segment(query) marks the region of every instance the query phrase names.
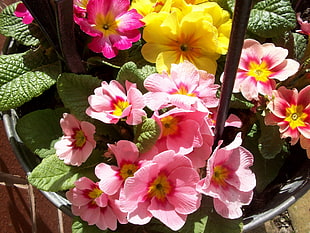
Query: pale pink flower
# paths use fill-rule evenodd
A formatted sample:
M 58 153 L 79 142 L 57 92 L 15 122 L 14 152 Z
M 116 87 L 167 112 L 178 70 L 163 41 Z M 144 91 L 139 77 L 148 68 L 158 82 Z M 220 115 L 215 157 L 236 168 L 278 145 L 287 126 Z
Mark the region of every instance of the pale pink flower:
M 154 113 L 153 117 L 160 127 L 161 133 L 155 145 L 160 153 L 165 150 L 174 150 L 175 152 L 183 155 L 192 152 L 194 147 L 198 147 L 202 146 L 203 141 L 202 136 L 200 130 L 204 123 L 205 125 L 205 119 L 209 113 L 194 111 L 188 111 L 181 109 L 175 108 L 160 115 L 156 112 Z
M 158 110 L 170 106 L 174 106 L 188 110 L 195 110 L 208 112 L 208 108 L 212 108 L 218 106 L 218 98 L 216 97 L 216 93 L 219 86 L 220 85 L 214 84 L 214 75 L 209 74 L 205 71 L 197 69 L 193 64 L 188 61 L 184 61 L 183 63 L 177 64 L 172 64 L 170 75 L 166 72 L 153 74 L 146 78 L 144 85 L 149 92 L 144 95 L 146 105 L 153 110 Z
M 101 82 L 101 87 L 96 88 L 94 91 L 94 95 L 89 96 L 88 101 L 90 106 L 85 112 L 91 117 L 97 119 L 105 123 L 111 123 L 115 124 L 121 119 L 126 119 L 126 123 L 130 125 L 136 125 L 142 123 L 142 116 L 147 115 L 143 109 L 145 106 L 141 92 L 136 88 L 136 84 L 126 81 L 126 86 L 127 94 L 124 88 L 118 81 L 112 80 L 109 84 L 105 81 Z
M 199 179 L 197 171 L 193 169 L 189 159 L 181 155 L 176 155 L 172 150 L 161 153 L 155 156 L 152 162 L 148 163 L 137 171 L 134 176 L 126 179 L 123 193 L 120 197 L 120 202 L 121 210 L 128 212 L 128 221 L 132 223 L 141 225 L 149 222 L 153 216 L 173 230 L 179 230 L 184 224 L 188 214 L 192 213 L 200 207 L 201 195 L 196 191 L 195 186 Z
M 259 99 L 259 94 L 266 95 L 270 97 L 276 85 L 276 80 L 283 81 L 297 72 L 299 68 L 299 64 L 297 61 L 290 59 L 286 59 L 289 50 L 279 47 L 275 47 L 275 45 L 271 43 L 260 44 L 260 43 L 252 39 L 246 39 L 244 43 L 239 65 L 233 90 L 234 93 L 241 92 L 246 99 L 250 101 Z
M 253 194 L 253 190 L 256 185 L 255 174 L 248 168 L 253 165 L 253 155 L 246 149 L 240 146 L 242 141 L 239 133 L 233 142 L 228 146 L 221 148 L 219 144 L 207 162 L 206 177 L 201 180 L 197 183 L 197 190 L 203 194 L 213 197 L 214 207 L 217 213 L 226 218 L 234 219 L 242 216 L 242 211 L 241 209 L 242 205 L 247 205 L 251 202 Z
M 300 12 L 296 14 L 297 22 L 298 22 L 300 26 L 300 30 L 296 30 L 296 32 L 297 32 L 310 36 L 310 22 L 306 21 L 308 20 L 304 21 L 303 21 L 301 17 L 301 13 Z
M 83 16 L 76 21 L 79 25 L 82 31 L 94 38 L 92 40 L 88 45 L 89 49 L 97 53 L 102 53 L 107 58 L 112 58 L 116 56 L 119 50 L 125 50 L 130 48 L 133 42 L 137 42 L 141 37 L 140 31 L 138 29 L 145 25 L 139 20 L 143 17 L 134 9 L 129 10 L 130 4 L 130 0 L 117 0 L 119 1 L 111 0 L 95 0 L 87 2 L 85 17 L 84 19 Z
M 96 141 L 94 139 L 95 130 L 95 126 L 89 122 L 83 121 L 79 121 L 73 114 L 64 113 L 63 118 L 59 121 L 64 135 L 62 137 L 59 141 L 55 143 L 54 148 L 56 149 L 56 153 L 60 160 L 64 160 L 65 164 L 76 166 L 80 166 L 84 162 L 86 161 L 92 152 L 96 145 Z
M 25 24 L 29 24 L 33 22 L 34 19 L 23 3 L 19 3 L 16 8 L 16 9 L 14 13 L 15 16 L 18 17 L 22 18 L 22 22 Z
M 108 229 L 116 230 L 117 226 L 117 221 L 123 224 L 127 223 L 126 217 L 127 213 L 125 213 L 120 210 L 118 200 L 114 196 L 110 196 L 106 194 L 99 188 L 98 183 L 95 183 L 91 180 L 85 177 L 83 177 L 75 182 L 75 187 L 69 190 L 66 194 L 67 199 L 71 202 L 72 206 L 71 207 L 72 213 L 77 216 L 80 216 L 82 220 L 86 221 L 90 225 L 96 225 L 99 229 L 104 230 Z
M 282 86 L 277 90 L 273 91 L 273 100 L 266 106 L 270 111 L 270 113 L 266 115 L 265 120 L 266 125 L 278 125 L 280 133 L 282 138 L 290 137 L 292 145 L 296 144 L 301 133 L 305 138 L 310 138 L 310 85 L 308 85 L 299 92 L 295 88 L 292 90 L 285 88 L 287 87 Z
M 105 163 L 101 163 L 96 166 L 95 171 L 96 176 L 100 179 L 99 186 L 101 190 L 110 195 L 117 193 L 122 187 L 125 180 L 129 177 L 133 176 L 136 171 L 140 168 L 142 164 L 139 160 L 139 151 L 136 145 L 132 142 L 124 140 L 119 140 L 115 145 L 109 144 L 108 145 L 109 148 L 114 155 L 117 162 L 117 166 L 113 165 L 109 165 Z

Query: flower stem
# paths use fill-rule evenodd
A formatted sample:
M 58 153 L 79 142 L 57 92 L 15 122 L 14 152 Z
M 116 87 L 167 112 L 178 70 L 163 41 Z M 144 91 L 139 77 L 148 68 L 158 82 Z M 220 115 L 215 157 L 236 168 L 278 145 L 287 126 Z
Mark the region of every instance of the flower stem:
M 222 135 L 224 130 L 224 125 L 227 118 L 229 107 L 231 97 L 235 79 L 236 74 L 238 67 L 247 26 L 251 8 L 252 0 L 236 0 L 235 5 L 233 18 L 232 29 L 230 38 L 229 47 L 227 55 L 224 69 L 223 80 L 219 105 L 218 112 L 215 129 L 215 139 L 213 147 L 215 148 L 217 145 L 219 140 L 222 139 Z

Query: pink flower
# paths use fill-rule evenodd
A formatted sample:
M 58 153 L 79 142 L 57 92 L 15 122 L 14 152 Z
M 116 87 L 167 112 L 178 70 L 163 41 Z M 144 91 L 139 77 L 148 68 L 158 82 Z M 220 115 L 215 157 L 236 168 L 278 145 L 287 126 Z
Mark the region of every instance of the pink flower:
M 116 1 L 112 0 L 97 0 L 95 1 L 89 1 L 86 7 L 86 13 L 87 17 L 76 20 L 82 31 L 93 37 L 92 42 L 88 46 L 91 50 L 97 53 L 102 53 L 107 58 L 112 58 L 116 56 L 119 50 L 125 50 L 130 48 L 133 42 L 137 42 L 141 36 L 138 29 L 144 25 L 140 20 L 142 16 L 138 14 L 134 8 L 128 11 L 130 6 L 130 0 L 120 0 Z
M 216 107 L 218 104 L 218 98 L 216 98 L 216 93 L 219 86 L 214 84 L 215 76 L 202 70 L 198 70 L 192 63 L 185 61 L 183 63 L 177 64 L 172 64 L 171 70 L 171 74 L 164 72 L 161 74 L 151 74 L 144 82 L 144 86 L 149 92 L 144 95 L 146 105 L 153 110 L 158 110 L 170 106 L 174 106 L 188 110 L 195 110 L 208 112 L 208 108 Z
M 78 23 L 84 19 L 82 18 L 86 18 L 87 16 L 87 5 L 89 1 L 90 0 L 75 0 L 73 1 L 74 19 L 75 23 L 80 24 Z
M 138 161 L 139 157 L 139 152 L 137 147 L 134 143 L 125 140 L 121 140 L 116 143 L 116 145 L 108 144 L 109 148 L 115 156 L 117 161 L 117 166 L 109 165 L 105 163 L 101 163 L 96 166 L 95 171 L 96 176 L 100 179 L 99 186 L 101 190 L 110 195 L 117 193 L 120 189 L 127 178 L 133 176 L 136 171 L 140 168 L 142 163 Z
M 208 114 L 204 112 L 198 112 L 188 111 L 176 108 L 171 110 L 160 115 L 156 111 L 153 116 L 153 117 L 160 127 L 161 131 L 161 134 L 155 145 L 160 153 L 165 150 L 172 150 L 183 155 L 192 152 L 194 147 L 198 147 L 202 146 L 203 141 L 202 136 L 200 131 L 202 126 L 206 123 L 205 120 Z
M 24 24 L 28 24 L 32 23 L 34 19 L 23 3 L 19 3 L 16 8 L 16 9 L 14 13 L 16 17 L 21 17 Z
M 234 86 L 233 92 L 237 93 L 241 91 L 242 95 L 248 100 L 258 100 L 259 98 L 258 94 L 270 96 L 272 95 L 272 90 L 274 90 L 276 85 L 276 80 L 282 81 L 286 79 L 297 72 L 299 68 L 299 63 L 291 59 L 285 59 L 288 54 L 288 50 L 280 47 L 275 47 L 275 45 L 271 43 L 266 43 L 262 45 L 258 42 L 248 38 L 244 43 L 243 48 Z
M 295 88 L 292 90 L 287 89 L 286 87 L 282 86 L 277 90 L 273 91 L 273 100 L 266 106 L 270 111 L 270 113 L 266 115 L 265 120 L 266 125 L 278 125 L 280 133 L 282 138 L 290 137 L 292 145 L 296 144 L 301 133 L 305 138 L 310 138 L 310 85 L 308 85 L 299 92 Z
M 253 195 L 253 190 L 256 185 L 256 181 L 255 176 L 249 168 L 253 163 L 254 158 L 252 154 L 244 148 L 240 146 L 242 141 L 241 138 L 241 134 L 238 134 L 233 142 L 227 146 L 220 149 L 220 143 L 207 163 L 206 173 L 206 177 L 199 181 L 197 185 L 197 190 L 202 193 L 213 198 L 214 207 L 217 213 L 226 218 L 234 219 L 242 216 L 241 207 L 250 203 Z
M 298 22 L 300 26 L 300 30 L 297 30 L 295 31 L 309 36 L 310 34 L 310 23 L 307 21 L 303 21 L 301 17 L 301 13 L 297 13 L 296 15 L 297 19 L 297 23 Z
M 58 155 L 59 159 L 64 160 L 65 164 L 76 166 L 80 166 L 84 162 L 85 162 L 92 152 L 96 145 L 96 141 L 95 141 L 93 136 L 95 132 L 95 126 L 89 122 L 83 121 L 79 121 L 73 114 L 64 113 L 63 117 L 60 121 L 60 124 L 63 131 L 64 135 L 61 140 L 55 143 L 56 154 Z
M 83 177 L 75 182 L 75 187 L 69 190 L 66 194 L 67 199 L 72 203 L 71 209 L 73 214 L 80 217 L 90 225 L 95 225 L 102 230 L 106 230 L 108 228 L 112 230 L 116 230 L 117 226 L 117 221 L 123 224 L 127 223 L 126 217 L 126 213 L 121 212 L 119 206 L 118 201 L 113 197 L 106 194 L 99 188 L 98 184 L 85 177 Z
M 142 116 L 147 115 L 143 109 L 145 105 L 143 99 L 141 92 L 136 88 L 136 84 L 131 83 L 128 81 L 126 81 L 127 96 L 124 88 L 118 81 L 112 80 L 109 85 L 106 81 L 102 81 L 101 87 L 96 88 L 93 95 L 89 96 L 88 101 L 90 106 L 85 112 L 91 117 L 97 119 L 105 123 L 111 123 L 116 124 L 121 118 L 126 118 L 126 123 L 130 125 L 136 125 L 142 123 Z
M 182 155 L 177 155 L 172 151 L 165 151 L 155 156 L 152 162 L 148 163 L 137 171 L 133 177 L 130 177 L 125 181 L 124 192 L 120 199 L 121 210 L 128 212 L 128 221 L 134 224 L 145 224 L 149 222 L 153 216 L 173 230 L 179 230 L 184 224 L 188 214 L 192 213 L 198 209 L 200 205 L 201 196 L 195 189 L 195 184 L 199 181 L 199 176 L 196 170 L 192 168 L 190 160 Z

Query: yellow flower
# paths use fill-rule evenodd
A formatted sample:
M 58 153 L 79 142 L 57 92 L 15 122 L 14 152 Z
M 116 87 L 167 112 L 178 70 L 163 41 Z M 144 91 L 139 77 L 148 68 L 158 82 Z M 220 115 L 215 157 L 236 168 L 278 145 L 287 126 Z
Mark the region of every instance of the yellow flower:
M 215 2 L 208 2 L 198 5 L 182 4 L 182 0 L 178 0 L 178 4 L 174 3 L 171 13 L 162 11 L 158 13 L 149 14 L 147 17 L 147 22 L 143 32 L 143 38 L 146 42 L 142 48 L 142 54 L 145 59 L 152 63 L 156 63 L 156 67 L 159 73 L 165 70 L 169 72 L 171 64 L 177 64 L 187 60 L 194 64 L 197 68 L 205 70 L 209 73 L 215 74 L 217 65 L 216 61 L 221 55 L 226 53 L 228 47 L 231 24 L 231 20 L 228 13 L 221 8 Z
M 145 17 L 146 16 L 152 13 L 157 13 L 162 11 L 169 12 L 170 12 L 171 5 L 173 0 L 133 0 L 130 7 L 136 9 L 138 13 Z

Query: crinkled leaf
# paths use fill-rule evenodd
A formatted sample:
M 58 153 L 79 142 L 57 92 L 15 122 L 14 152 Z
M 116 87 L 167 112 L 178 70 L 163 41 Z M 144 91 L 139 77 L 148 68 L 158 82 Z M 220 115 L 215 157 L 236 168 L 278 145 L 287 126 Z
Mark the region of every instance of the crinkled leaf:
M 39 35 L 40 31 L 38 27 L 33 24 L 31 24 L 27 25 L 22 22 L 22 18 L 19 18 L 14 15 L 14 12 L 18 3 L 14 3 L 6 7 L 0 14 L 0 34 L 2 34 L 7 37 L 11 37 L 15 39 L 22 44 L 23 44 L 27 46 L 35 46 L 39 44 L 39 42 L 38 38 L 33 35 Z
M 57 82 L 57 86 L 58 92 L 66 108 L 70 109 L 70 113 L 74 114 L 78 118 L 81 120 L 88 120 L 89 118 L 85 112 L 89 105 L 88 101 L 88 97 L 94 93 L 94 89 L 100 86 L 101 82 L 99 79 L 90 75 L 81 75 L 70 73 L 64 73 L 59 76 L 59 78 Z
M 88 223 L 84 221 L 80 218 L 79 217 L 75 217 L 73 218 L 72 229 L 72 233 L 112 233 L 112 231 L 108 230 L 100 230 L 97 226 L 93 225 L 88 225 Z
M 286 31 L 290 30 L 294 28 L 296 24 L 296 18 L 295 13 L 291 6 L 290 0 L 263 0 L 265 1 L 260 1 L 255 4 L 252 9 L 250 15 L 248 26 L 248 30 L 254 34 L 266 38 L 274 37 L 278 36 L 282 34 Z
M 301 60 L 303 57 L 306 49 L 307 43 L 307 39 L 302 35 L 298 33 L 292 33 L 294 38 L 294 48 L 295 56 L 297 60 Z
M 160 133 L 160 129 L 159 126 L 154 119 L 148 118 L 144 118 L 142 123 L 137 126 L 135 132 L 135 140 L 134 140 L 140 152 L 143 153 L 150 149 L 155 143 Z
M 4 55 L 0 56 L 0 111 L 2 111 L 18 107 L 36 97 L 42 94 L 45 90 L 49 89 L 53 85 L 54 85 L 61 69 L 60 63 L 58 62 L 46 65 L 46 59 L 41 51 L 33 51 L 31 50 L 25 53 L 9 55 Z
M 146 65 L 140 69 L 138 69 L 136 64 L 133 62 L 128 62 L 122 66 L 117 76 L 117 80 L 123 84 L 124 84 L 126 80 L 137 84 L 137 88 L 143 93 L 147 92 L 146 91 L 143 84 L 144 80 L 150 75 L 154 73 L 156 73 L 156 69 L 154 66 Z
M 64 109 L 53 110 L 51 109 L 45 109 L 32 112 L 24 116 L 18 120 L 16 127 L 17 132 L 19 136 L 22 140 L 25 145 L 32 151 L 37 154 L 42 158 L 44 158 L 52 154 L 55 154 L 55 150 L 51 149 L 51 143 L 53 144 L 55 140 L 62 136 L 62 131 L 59 122 L 62 115 Z
M 94 174 L 94 167 L 99 163 L 105 161 L 102 157 L 102 151 L 94 150 L 92 154 L 88 160 L 79 167 L 66 165 L 63 161 L 58 158 L 56 154 L 55 154 L 43 159 L 41 163 L 36 167 L 33 170 L 28 177 L 29 182 L 36 187 L 41 190 L 54 192 L 66 190 L 74 187 L 74 182 L 78 179 L 82 177 L 87 177 L 93 180 L 97 179 Z

